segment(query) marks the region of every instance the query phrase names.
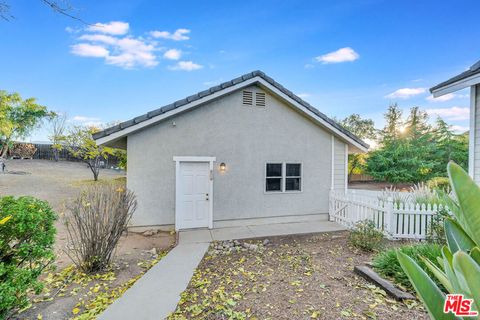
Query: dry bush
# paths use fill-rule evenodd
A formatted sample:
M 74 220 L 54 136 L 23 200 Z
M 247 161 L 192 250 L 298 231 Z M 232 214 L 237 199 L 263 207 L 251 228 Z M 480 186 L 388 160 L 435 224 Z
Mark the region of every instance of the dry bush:
M 12 157 L 27 158 L 33 158 L 33 156 L 37 150 L 37 149 L 33 144 L 27 143 L 18 143 L 13 146 L 13 147 L 10 152 L 10 153 Z
M 117 244 L 122 234 L 126 229 L 129 221 L 137 206 L 137 202 L 134 194 L 123 186 L 117 183 L 90 186 L 83 190 L 76 199 L 69 204 L 68 211 L 65 218 L 68 234 L 67 254 L 79 268 L 86 272 L 93 272 L 101 270 L 108 266 L 111 260 Z

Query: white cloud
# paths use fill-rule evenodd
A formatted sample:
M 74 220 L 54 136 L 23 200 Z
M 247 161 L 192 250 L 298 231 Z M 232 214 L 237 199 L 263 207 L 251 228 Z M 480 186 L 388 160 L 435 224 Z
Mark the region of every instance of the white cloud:
M 115 44 L 118 40 L 119 38 L 114 37 L 112 36 L 100 34 L 86 34 L 81 36 L 77 39 L 82 40 L 94 42 L 100 42 L 111 45 Z
M 174 31 L 176 32 L 171 33 L 167 31 L 152 31 L 151 30 L 150 35 L 155 38 L 160 38 L 172 40 L 177 41 L 188 40 L 189 36 L 186 35 L 190 33 L 190 29 L 181 28 Z
M 349 47 L 344 47 L 346 48 L 341 48 L 335 51 L 319 56 L 316 57 L 315 60 L 324 64 L 338 63 L 345 62 L 355 61 L 355 60 L 359 59 L 359 54 Z
M 77 115 L 67 121 L 72 122 L 78 125 L 87 126 L 101 127 L 103 124 L 103 123 L 99 118 L 93 117 L 89 117 L 85 116 Z
M 297 96 L 303 99 L 307 98 L 311 96 L 311 94 L 307 93 L 301 93 L 297 94 Z
M 153 67 L 158 65 L 161 52 L 163 52 L 163 58 L 171 60 L 180 60 L 184 53 L 179 49 L 168 49 L 159 47 L 158 42 L 151 37 L 137 37 L 129 34 L 129 23 L 120 21 L 114 21 L 106 23 L 98 23 L 79 30 L 84 32 L 77 39 L 79 42 L 71 46 L 71 53 L 79 56 L 103 58 L 106 63 L 128 69 L 140 67 Z M 153 37 L 171 39 L 176 41 L 189 39 L 190 30 L 181 28 L 172 33 L 164 31 L 153 31 L 149 32 Z M 183 70 L 190 71 L 202 68 L 204 66 L 188 61 L 179 61 L 174 65 L 167 68 L 174 70 Z M 73 29 L 67 27 L 66 32 L 72 32 Z
M 451 129 L 452 130 L 457 133 L 464 133 L 469 130 L 469 127 L 457 125 L 454 125 L 450 127 Z
M 457 121 L 468 120 L 470 116 L 470 109 L 467 107 L 463 107 L 453 106 L 455 107 L 445 108 L 436 108 L 426 109 L 426 112 L 431 115 L 434 115 L 439 116 L 445 119 L 453 121 Z
M 403 99 L 407 99 L 417 95 L 422 94 L 426 92 L 426 88 L 401 88 L 385 96 L 387 98 L 391 98 L 395 99 L 396 98 Z
M 78 44 L 71 47 L 75 48 L 80 45 L 85 46 L 84 51 L 93 51 L 94 53 L 98 51 L 98 55 L 92 55 L 80 54 L 72 49 L 72 53 L 79 55 L 86 56 L 101 57 L 105 58 L 106 63 L 119 66 L 127 69 L 139 66 L 146 67 L 152 67 L 158 64 L 157 58 L 154 53 L 156 49 L 155 45 L 147 43 L 142 38 L 125 37 L 124 38 L 101 34 L 85 34 L 78 38 L 79 40 L 88 41 L 94 44 Z M 102 53 L 99 48 L 104 48 Z M 98 45 L 99 42 L 103 45 Z
M 456 96 L 455 94 L 451 93 L 450 93 L 439 97 L 435 98 L 433 96 L 429 96 L 425 99 L 428 101 L 433 102 L 443 102 L 448 101 L 455 98 Z
M 467 94 L 462 94 L 450 93 L 439 97 L 435 98 L 432 96 L 427 97 L 426 100 L 427 100 L 431 102 L 443 102 L 451 100 L 455 98 L 461 98 L 461 99 L 465 98 L 469 98 L 469 95 Z
M 79 43 L 81 44 L 76 44 L 71 46 L 71 53 L 81 56 L 86 57 L 107 57 L 109 56 L 109 52 L 105 47 L 98 45 L 94 45 L 86 43 Z
M 97 23 L 93 25 L 86 28 L 86 30 L 92 32 L 96 32 L 114 35 L 123 35 L 127 33 L 129 29 L 129 23 L 120 21 L 111 21 L 113 22 L 105 23 Z
M 181 58 L 182 52 L 181 50 L 175 49 L 170 49 L 166 51 L 163 56 L 164 56 L 164 58 L 171 60 L 177 60 Z
M 106 63 L 116 65 L 126 68 L 132 68 L 137 66 L 150 67 L 156 66 L 158 62 L 154 52 L 156 49 L 154 45 L 145 43 L 143 40 L 134 38 L 123 38 L 118 40 L 114 46 L 114 52 L 117 53 L 106 57 Z
M 175 70 L 192 71 L 197 70 L 203 68 L 203 66 L 195 63 L 191 61 L 179 61 L 178 63 L 174 65 L 169 67 L 170 70 Z

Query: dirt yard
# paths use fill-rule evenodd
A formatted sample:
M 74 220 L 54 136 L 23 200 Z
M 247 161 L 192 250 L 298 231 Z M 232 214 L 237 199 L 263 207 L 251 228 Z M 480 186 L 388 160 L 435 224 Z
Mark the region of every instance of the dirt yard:
M 93 306 L 88 304 L 94 302 L 96 298 L 100 296 L 104 305 L 108 300 L 104 295 L 112 295 L 109 299 L 114 299 L 117 295 L 154 263 L 174 244 L 175 235 L 168 232 L 148 232 L 148 236 L 141 234 L 129 232 L 126 236 L 122 237 L 117 248 L 115 260 L 111 270 L 103 275 L 90 276 L 78 274 L 71 269 L 71 261 L 65 251 L 67 235 L 62 216 L 66 209 L 69 200 L 76 196 L 85 185 L 92 183 L 92 175 L 89 169 L 85 164 L 72 162 L 57 162 L 45 160 L 10 160 L 6 163 L 9 173 L 0 175 L 0 196 L 11 195 L 17 196 L 28 195 L 48 201 L 55 211 L 60 215 L 56 223 L 57 235 L 55 250 L 57 257 L 55 264 L 57 270 L 43 276 L 48 283 L 46 289 L 41 295 L 34 297 L 36 303 L 29 309 L 18 315 L 18 319 L 36 319 L 40 314 L 42 319 L 68 319 L 75 315 L 73 310 L 77 308 L 78 316 Z M 104 168 L 99 175 L 99 180 L 109 180 L 125 177 L 125 173 Z
M 250 240 L 247 250 L 242 242 L 238 245 L 243 251 L 232 250 L 230 245 L 212 245 L 194 275 L 176 311 L 169 319 L 336 319 L 358 318 L 363 319 L 428 319 L 428 315 L 418 301 L 398 302 L 387 296 L 384 291 L 364 280 L 353 272 L 353 266 L 369 262 L 372 255 L 352 249 L 347 244 L 347 232 L 337 232 L 317 235 L 280 237 L 264 240 Z

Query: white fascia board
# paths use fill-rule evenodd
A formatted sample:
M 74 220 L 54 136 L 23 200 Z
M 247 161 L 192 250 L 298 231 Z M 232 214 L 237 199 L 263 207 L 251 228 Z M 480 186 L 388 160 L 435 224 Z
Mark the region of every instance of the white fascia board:
M 458 81 L 439 88 L 433 91 L 432 92 L 433 97 L 437 98 L 438 97 L 451 93 L 458 91 L 467 87 L 473 86 L 480 83 L 480 73 L 479 73 Z

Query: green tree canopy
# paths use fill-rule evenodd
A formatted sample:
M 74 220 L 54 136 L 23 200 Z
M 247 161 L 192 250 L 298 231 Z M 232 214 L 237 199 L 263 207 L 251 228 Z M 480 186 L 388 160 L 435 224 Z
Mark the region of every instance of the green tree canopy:
M 23 100 L 19 93 L 9 93 L 0 89 L 0 157 L 6 157 L 8 150 L 11 146 L 14 139 L 19 139 L 24 138 L 40 125 L 44 119 L 53 117 L 55 113 L 48 111 L 46 107 L 37 103 L 35 98 L 30 98 Z
M 70 131 L 68 135 L 66 135 L 64 141 L 69 152 L 75 157 L 85 162 L 92 172 L 95 181 L 97 181 L 99 175 L 101 163 L 100 162 L 108 158 L 108 156 L 114 153 L 115 149 L 108 147 L 99 146 L 93 138 L 92 135 L 101 129 L 91 126 L 92 127 L 74 126 Z

